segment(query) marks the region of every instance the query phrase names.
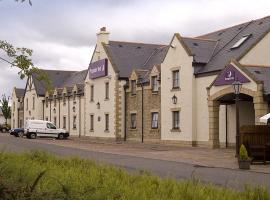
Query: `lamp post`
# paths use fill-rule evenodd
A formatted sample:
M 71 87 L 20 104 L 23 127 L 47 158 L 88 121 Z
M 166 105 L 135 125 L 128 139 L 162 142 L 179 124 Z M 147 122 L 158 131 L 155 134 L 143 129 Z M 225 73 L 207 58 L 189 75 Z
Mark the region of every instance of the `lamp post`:
M 239 154 L 239 139 L 240 135 L 239 130 L 239 95 L 241 91 L 242 83 L 239 81 L 237 80 L 232 83 L 233 90 L 234 88 L 235 97 L 236 113 L 236 156 L 240 155 Z

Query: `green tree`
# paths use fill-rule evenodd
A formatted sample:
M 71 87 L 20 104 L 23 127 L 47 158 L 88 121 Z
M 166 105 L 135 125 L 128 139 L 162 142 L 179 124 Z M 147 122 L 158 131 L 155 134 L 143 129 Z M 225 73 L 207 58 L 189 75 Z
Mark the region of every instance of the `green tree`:
M 7 120 L 11 118 L 11 109 L 9 105 L 9 98 L 10 100 L 9 96 L 8 98 L 4 95 L 2 95 L 2 99 L 0 101 L 1 105 L 1 109 L 4 117 L 6 121 L 5 123 L 7 124 Z

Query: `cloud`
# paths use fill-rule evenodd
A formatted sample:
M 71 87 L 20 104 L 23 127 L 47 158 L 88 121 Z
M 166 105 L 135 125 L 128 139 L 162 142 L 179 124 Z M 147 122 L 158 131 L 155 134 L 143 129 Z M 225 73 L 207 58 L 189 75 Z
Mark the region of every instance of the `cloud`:
M 75 0 L 32 0 L 33 6 L 27 4 L 16 3 L 12 0 L 2 0 L 0 3 L 0 13 L 1 23 L 0 40 L 7 40 L 17 46 L 23 46 L 34 50 L 33 61 L 38 66 L 50 69 L 75 69 L 80 70 L 86 68 L 90 60 L 96 40 L 96 33 L 101 26 L 106 26 L 111 33 L 111 40 L 147 42 L 167 44 L 170 41 L 173 33 L 178 32 L 184 36 L 195 36 L 268 15 L 270 4 L 269 0 L 260 0 L 260 3 L 249 0 L 189 0 L 172 0 L 168 1 L 158 0 L 103 0 L 97 1 Z M 23 83 L 17 79 L 17 71 L 9 68 L 0 61 L 1 70 L 5 69 L 0 75 L 0 83 L 3 89 L 0 92 L 0 96 L 3 92 L 11 94 L 12 86 L 23 86 Z

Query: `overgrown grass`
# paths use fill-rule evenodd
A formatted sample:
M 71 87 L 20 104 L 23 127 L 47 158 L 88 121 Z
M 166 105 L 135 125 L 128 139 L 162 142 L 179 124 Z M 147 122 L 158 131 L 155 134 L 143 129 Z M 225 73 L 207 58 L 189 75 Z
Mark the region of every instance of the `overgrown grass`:
M 54 199 L 68 199 L 72 200 L 81 199 L 99 200 L 103 199 L 114 200 L 147 200 L 145 199 L 162 200 L 168 199 L 199 200 L 203 199 L 212 200 L 240 200 L 244 199 L 257 200 L 270 199 L 270 192 L 263 188 L 247 189 L 242 192 L 235 191 L 230 189 L 221 188 L 211 185 L 200 184 L 198 180 L 193 180 L 181 182 L 171 179 L 164 179 L 145 173 L 138 175 L 132 175 L 120 169 L 110 166 L 97 164 L 91 161 L 77 158 L 64 159 L 42 152 L 35 151 L 26 153 L 18 154 L 4 152 L 0 153 L 0 199 L 11 199 L 22 200 L 31 199 L 47 200 Z

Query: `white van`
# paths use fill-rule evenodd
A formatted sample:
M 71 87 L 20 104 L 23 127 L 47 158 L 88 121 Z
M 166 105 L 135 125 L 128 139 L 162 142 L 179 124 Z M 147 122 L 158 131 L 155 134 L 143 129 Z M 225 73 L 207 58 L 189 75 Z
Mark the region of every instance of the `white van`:
M 69 137 L 69 132 L 63 129 L 57 129 L 55 125 L 51 122 L 42 120 L 26 120 L 24 128 L 24 134 L 27 138 L 31 139 L 35 139 L 37 137 L 52 137 L 60 139 L 64 139 L 68 137 Z

